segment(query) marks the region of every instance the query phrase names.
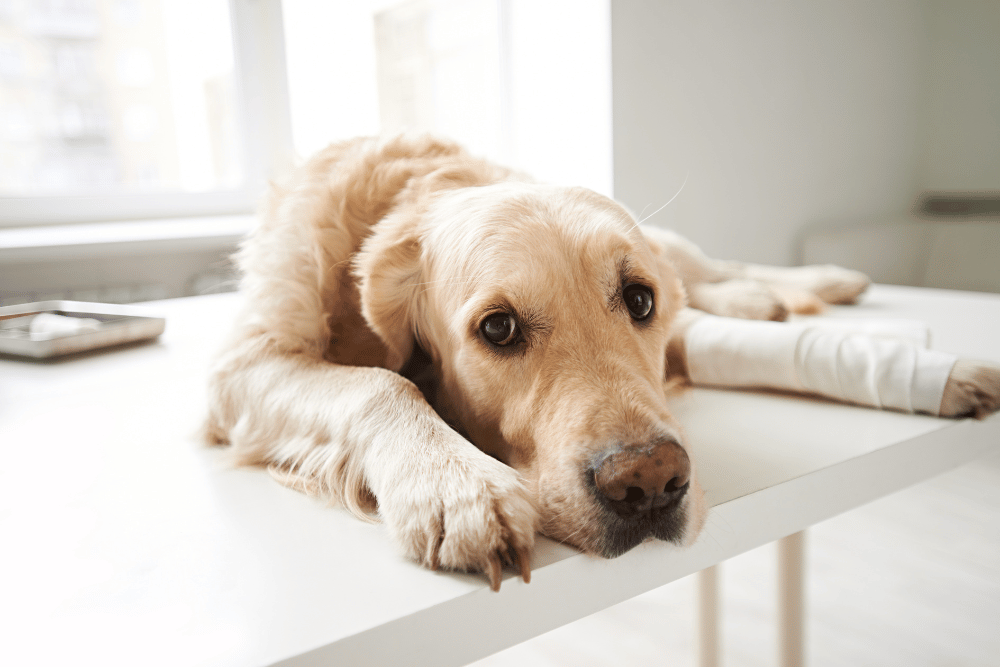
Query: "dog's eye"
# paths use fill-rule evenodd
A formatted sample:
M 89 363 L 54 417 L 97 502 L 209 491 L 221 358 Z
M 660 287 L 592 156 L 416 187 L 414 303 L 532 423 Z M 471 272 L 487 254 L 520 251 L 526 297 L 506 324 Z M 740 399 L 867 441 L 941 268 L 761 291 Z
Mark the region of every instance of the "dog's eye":
M 653 306 L 653 294 L 651 290 L 644 285 L 634 284 L 625 287 L 622 293 L 623 299 L 632 317 L 637 320 L 645 320 L 649 315 Z
M 517 335 L 517 328 L 515 319 L 510 315 L 506 313 L 496 313 L 485 318 L 480 327 L 481 331 L 488 341 L 496 345 L 508 345 L 516 339 Z

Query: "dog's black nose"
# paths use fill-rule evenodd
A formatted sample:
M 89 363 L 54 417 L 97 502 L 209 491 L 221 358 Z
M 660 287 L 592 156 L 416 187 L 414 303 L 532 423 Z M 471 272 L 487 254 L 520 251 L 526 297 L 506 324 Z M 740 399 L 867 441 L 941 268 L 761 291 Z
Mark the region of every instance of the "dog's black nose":
M 609 451 L 594 469 L 594 480 L 598 492 L 606 498 L 611 509 L 623 518 L 678 504 L 689 488 L 690 470 L 690 460 L 686 452 L 674 439 L 661 439 L 649 445 L 620 447 Z

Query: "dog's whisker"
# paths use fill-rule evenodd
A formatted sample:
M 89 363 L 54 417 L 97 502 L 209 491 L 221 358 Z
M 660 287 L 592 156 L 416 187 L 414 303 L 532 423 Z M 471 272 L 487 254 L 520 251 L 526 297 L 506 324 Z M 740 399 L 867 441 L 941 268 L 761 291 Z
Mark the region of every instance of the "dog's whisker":
M 706 532 L 707 536 L 713 540 L 720 549 L 724 548 L 723 547 L 722 543 L 718 540 L 711 530 L 707 530 Z
M 690 172 L 687 172 L 683 182 L 678 190 L 668 201 L 648 216 L 642 217 L 640 213 L 640 219 L 634 224 L 637 226 L 655 215 L 662 210 L 678 197 L 686 185 Z
M 706 518 L 706 521 L 703 533 L 715 542 L 718 547 L 723 548 L 723 545 L 714 533 L 720 528 L 720 523 L 714 520 L 713 513 L 709 512 Z M 730 530 L 725 530 L 721 531 L 726 534 L 732 534 L 732 529 L 728 522 L 723 521 L 726 525 L 724 526 Z
M 651 206 L 651 203 L 647 203 L 640 212 L 638 219 L 643 219 L 643 215 L 647 209 Z
M 460 278 L 456 277 L 457 278 L 446 278 L 437 280 L 427 281 L 419 283 L 415 283 L 413 286 L 431 285 L 434 284 L 452 282 L 458 282 L 465 283 L 469 282 L 472 278 L 464 277 Z
M 722 526 L 725 530 L 731 534 L 735 532 L 731 524 L 722 517 L 717 517 L 710 513 L 708 516 L 708 521 L 713 524 L 718 525 L 725 524 Z
M 578 525 L 573 531 L 560 540 L 564 543 L 576 545 L 577 543 L 577 538 L 582 535 L 587 530 L 587 526 L 583 525 Z
M 354 257 L 348 257 L 348 258 L 337 262 L 329 266 L 329 268 L 336 268 L 342 265 L 349 264 L 354 261 Z
M 456 279 L 444 279 L 436 281 L 430 281 L 422 283 L 418 283 L 414 285 L 415 287 L 425 285 L 424 289 L 420 290 L 420 295 L 428 291 L 434 287 L 454 284 L 463 285 L 472 282 L 472 279 L 467 278 L 463 279 L 454 278 Z

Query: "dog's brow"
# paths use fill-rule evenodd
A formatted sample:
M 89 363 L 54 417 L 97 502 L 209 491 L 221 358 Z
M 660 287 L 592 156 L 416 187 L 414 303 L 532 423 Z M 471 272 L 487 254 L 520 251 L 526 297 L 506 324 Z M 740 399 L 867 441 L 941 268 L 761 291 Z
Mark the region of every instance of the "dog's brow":
M 627 284 L 637 282 L 645 284 L 649 284 L 650 278 L 629 255 L 624 255 L 620 260 L 618 264 L 618 272 L 619 288 Z
M 618 275 L 619 280 L 623 282 L 634 274 L 634 265 L 629 255 L 625 254 L 619 258 L 617 263 Z
M 622 288 L 634 274 L 634 266 L 628 254 L 622 253 L 615 262 L 615 271 L 605 280 L 605 289 L 609 306 L 613 307 L 620 302 L 620 294 Z
M 627 252 L 623 252 L 617 259 L 615 263 L 615 272 L 605 280 L 605 290 L 608 306 L 612 309 L 623 307 L 622 290 L 627 284 L 636 283 L 649 284 L 648 278 L 642 278 L 642 272 L 638 268 L 632 258 Z

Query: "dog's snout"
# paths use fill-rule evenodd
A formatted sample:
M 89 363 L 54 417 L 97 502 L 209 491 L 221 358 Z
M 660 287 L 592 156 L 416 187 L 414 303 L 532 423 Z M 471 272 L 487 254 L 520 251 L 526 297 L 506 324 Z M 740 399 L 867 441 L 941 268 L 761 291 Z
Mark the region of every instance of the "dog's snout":
M 650 445 L 622 447 L 612 451 L 599 463 L 594 471 L 594 480 L 597 491 L 605 497 L 614 512 L 623 518 L 678 504 L 689 488 L 690 472 L 690 459 L 679 443 L 671 439 L 661 439 Z

